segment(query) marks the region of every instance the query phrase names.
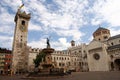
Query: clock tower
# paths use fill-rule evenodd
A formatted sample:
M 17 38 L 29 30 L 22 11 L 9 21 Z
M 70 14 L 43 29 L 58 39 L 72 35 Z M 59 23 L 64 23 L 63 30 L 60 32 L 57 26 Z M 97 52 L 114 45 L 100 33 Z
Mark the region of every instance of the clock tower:
M 26 14 L 25 10 L 24 12 L 21 12 L 20 7 L 17 12 L 14 20 L 15 22 L 15 29 L 13 43 L 13 49 L 12 47 L 13 54 L 12 67 L 12 71 L 15 75 L 15 73 L 19 73 L 26 72 L 27 68 L 27 59 L 26 61 L 27 57 L 27 41 L 28 29 L 28 25 L 30 18 L 30 14 Z

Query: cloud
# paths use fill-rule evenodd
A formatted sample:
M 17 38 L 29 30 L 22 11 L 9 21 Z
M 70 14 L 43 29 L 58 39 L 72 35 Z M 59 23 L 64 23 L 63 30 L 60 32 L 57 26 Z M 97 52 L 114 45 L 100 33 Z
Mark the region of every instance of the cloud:
M 92 36 L 87 39 L 90 41 L 94 40 L 93 39 L 93 36 Z
M 0 48 L 2 45 L 2 47 L 11 49 L 12 45 L 12 42 L 13 38 L 9 36 L 1 36 L 0 34 Z
M 51 42 L 51 43 L 56 50 L 63 50 L 67 49 L 70 45 L 69 41 L 68 43 L 67 40 L 64 36 L 63 38 L 59 38 L 58 41 Z
M 46 47 L 46 43 L 45 39 L 41 39 L 37 41 L 32 41 L 28 43 L 28 46 L 30 46 L 34 48 L 45 48 Z
M 29 28 L 28 26 L 29 31 L 36 31 L 36 34 L 38 31 L 43 34 L 42 36 L 47 35 L 45 34 L 52 35 L 55 37 L 56 41 L 54 42 L 52 42 L 57 49 L 61 49 L 65 48 L 68 44 L 68 42 L 69 40 L 66 39 L 70 38 L 71 40 L 80 41 L 82 37 L 90 34 L 87 32 L 81 32 L 81 28 L 86 26 L 87 25 L 92 26 L 100 24 L 104 24 L 104 23 L 112 27 L 108 27 L 111 31 L 112 35 L 118 34 L 116 32 L 120 30 L 119 26 L 120 26 L 119 22 L 120 16 L 119 17 L 120 11 L 120 9 L 119 0 L 94 0 L 96 1 L 90 0 L 52 0 L 48 2 L 48 0 L 23 0 L 23 2 L 25 5 L 21 10 L 31 14 L 31 19 L 29 23 Z M 22 0 L 12 0 L 6 1 L 8 0 L 2 0 L 0 3 L 1 3 L 0 8 L 0 19 L 2 19 L 0 22 L 0 34 L 2 34 L 13 35 L 14 27 L 15 26 L 14 19 L 15 14 L 18 8 L 22 3 Z M 46 46 L 42 43 L 45 43 L 44 39 L 39 39 L 39 41 L 34 41 L 35 39 L 33 40 L 28 40 L 31 42 L 28 42 L 29 45 L 35 47 L 44 47 Z M 36 42 L 40 43 L 40 45 L 39 46 Z
M 58 41 L 50 41 L 51 48 L 54 48 L 56 50 L 62 50 L 67 49 L 70 45 L 70 43 L 68 43 L 66 38 L 59 38 Z M 46 39 L 41 39 L 37 41 L 32 41 L 28 43 L 28 46 L 30 46 L 34 48 L 46 48 L 47 44 L 46 43 Z
M 80 28 L 81 27 L 87 23 L 83 16 L 84 16 L 83 14 L 84 10 L 88 3 L 88 1 L 86 0 L 82 1 L 76 0 L 66 0 L 68 1 L 60 0 L 62 1 L 56 0 L 58 1 L 54 0 L 53 0 L 53 3 L 50 4 L 44 5 L 46 4 L 41 3 L 43 2 L 45 3 L 45 1 L 40 1 L 34 0 L 36 1 L 31 1 L 27 2 L 27 0 L 25 1 L 27 5 L 26 9 L 30 12 L 32 12 L 32 19 L 36 21 L 34 22 L 39 22 L 39 25 L 43 27 L 40 28 L 44 27 L 45 32 L 55 32 L 59 37 L 60 32 L 63 32 L 70 33 L 72 28 L 72 30 L 77 32 L 70 34 L 69 33 L 68 38 L 69 36 L 70 35 L 73 37 L 73 38 L 78 40 L 83 36 L 79 30 Z M 54 3 L 56 4 L 56 7 L 59 7 L 55 10 L 53 10 L 49 8 L 48 10 L 47 6 L 49 5 L 52 6 L 53 4 L 54 7 Z M 62 37 L 66 37 L 67 35 L 68 34 L 64 34 L 63 36 L 62 34 Z M 76 33 L 77 33 L 78 36 L 76 36 Z M 54 31 L 55 29 L 57 31 Z M 51 31 L 52 29 L 53 31 Z
M 34 31 L 40 31 L 41 29 L 41 27 L 40 26 L 36 24 L 31 22 L 30 24 L 29 22 L 29 26 L 28 29 Z
M 120 33 L 120 29 L 119 28 L 109 27 L 110 32 L 111 36 L 114 36 L 119 34 Z
M 95 17 L 92 22 L 93 26 L 95 22 L 96 24 L 97 22 L 97 24 L 105 22 L 109 24 L 114 27 L 119 26 L 120 26 L 120 15 L 119 17 L 120 11 L 120 4 L 119 6 L 120 0 L 97 0 L 94 4 L 93 8 L 92 9 L 93 13 L 94 11 Z
M 0 10 L 0 20 L 1 18 L 0 25 L 0 33 L 12 34 L 14 29 L 13 25 L 14 27 L 13 23 L 14 25 L 14 16 L 8 12 L 5 8 L 0 5 L 1 9 Z
M 80 36 L 81 37 L 85 34 L 83 33 L 82 33 L 78 30 L 71 29 L 69 30 L 61 30 L 57 31 L 56 29 L 58 35 L 63 36 L 64 35 L 66 37 L 74 37 L 71 39 L 76 40 L 80 40 Z

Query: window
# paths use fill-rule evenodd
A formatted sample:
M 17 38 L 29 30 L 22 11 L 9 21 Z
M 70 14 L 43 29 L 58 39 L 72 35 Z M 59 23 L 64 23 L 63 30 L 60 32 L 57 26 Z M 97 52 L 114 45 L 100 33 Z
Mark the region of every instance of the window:
M 75 67 L 76 66 L 76 62 L 74 62 Z
M 59 66 L 61 66 L 61 63 L 59 63 Z
M 99 37 L 99 42 L 101 40 Z
M 111 45 L 114 45 L 112 41 Z
M 21 23 L 23 25 L 25 25 L 25 21 L 23 19 Z
M 65 59 L 66 61 L 66 56 Z
M 22 48 L 22 43 L 20 43 L 20 48 Z
M 69 58 L 68 59 L 69 61 Z
M 99 60 L 100 59 L 100 55 L 97 53 L 96 52 L 93 56 L 95 60 Z
M 59 60 L 61 60 L 61 57 L 59 57 Z
M 104 35 L 104 39 L 107 39 L 109 37 L 105 36 Z
M 64 62 L 63 64 L 62 62 L 62 66 L 65 66 Z

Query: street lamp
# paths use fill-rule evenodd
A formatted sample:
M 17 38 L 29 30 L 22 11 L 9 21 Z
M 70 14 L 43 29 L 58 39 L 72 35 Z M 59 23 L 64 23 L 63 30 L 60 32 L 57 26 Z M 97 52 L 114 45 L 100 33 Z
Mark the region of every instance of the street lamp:
M 8 70 L 8 63 L 6 61 L 5 66 L 5 74 L 9 73 L 7 72 Z

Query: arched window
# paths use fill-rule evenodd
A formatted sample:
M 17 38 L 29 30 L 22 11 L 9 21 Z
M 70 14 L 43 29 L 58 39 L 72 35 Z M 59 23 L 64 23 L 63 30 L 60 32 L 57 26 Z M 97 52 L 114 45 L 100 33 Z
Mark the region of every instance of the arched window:
M 112 41 L 111 45 L 114 45 Z
M 23 19 L 21 23 L 23 25 L 25 25 L 25 21 Z

